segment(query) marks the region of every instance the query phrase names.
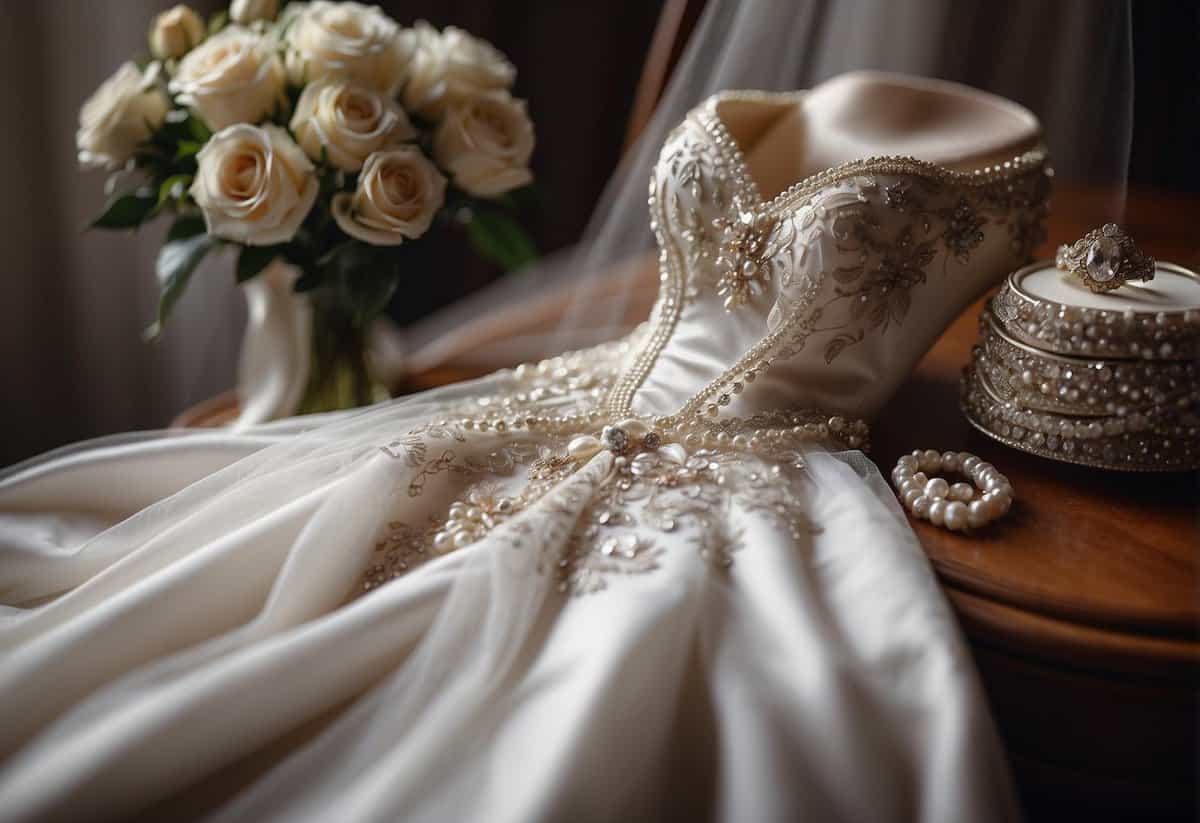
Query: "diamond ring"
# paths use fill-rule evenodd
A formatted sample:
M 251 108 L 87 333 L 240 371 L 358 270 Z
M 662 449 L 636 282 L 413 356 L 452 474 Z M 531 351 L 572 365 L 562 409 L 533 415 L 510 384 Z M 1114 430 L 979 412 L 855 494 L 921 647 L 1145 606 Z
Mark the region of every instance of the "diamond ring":
M 1073 244 L 1059 246 L 1056 258 L 1057 267 L 1079 278 L 1092 292 L 1101 293 L 1116 289 L 1131 280 L 1150 281 L 1155 277 L 1155 260 L 1141 252 L 1127 233 L 1115 224 L 1109 223 L 1098 229 L 1093 229 Z

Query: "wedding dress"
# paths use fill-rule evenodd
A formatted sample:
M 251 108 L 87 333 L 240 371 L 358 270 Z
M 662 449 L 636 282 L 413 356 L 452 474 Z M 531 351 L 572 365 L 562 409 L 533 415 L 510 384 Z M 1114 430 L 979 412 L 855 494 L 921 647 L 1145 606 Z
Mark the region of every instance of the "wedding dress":
M 1046 206 L 1046 163 L 1033 116 L 1007 102 L 950 84 L 860 73 L 803 93 L 723 92 L 697 107 L 667 140 L 650 182 L 651 213 L 661 252 L 661 291 L 648 322 L 626 339 L 353 413 L 290 421 L 245 432 L 130 437 L 77 447 L 13 469 L 0 487 L 0 695 L 0 820 L 77 820 L 145 814 L 146 819 L 291 820 L 586 820 L 670 818 L 729 820 L 992 820 L 1017 816 L 1008 776 L 969 658 L 914 537 L 874 467 L 863 456 L 867 427 L 914 361 L 965 302 L 1030 253 Z

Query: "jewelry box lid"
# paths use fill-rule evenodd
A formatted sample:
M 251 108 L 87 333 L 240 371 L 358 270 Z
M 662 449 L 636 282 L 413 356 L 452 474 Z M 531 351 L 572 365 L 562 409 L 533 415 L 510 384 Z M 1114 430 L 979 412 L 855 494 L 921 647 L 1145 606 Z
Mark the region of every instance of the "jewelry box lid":
M 1143 283 L 1126 282 L 1118 289 L 1096 292 L 1049 261 L 1040 261 L 1010 274 L 991 304 L 991 311 L 1008 335 L 1024 343 L 1057 354 L 1115 359 L 1184 360 L 1200 358 L 1200 274 L 1173 263 L 1155 262 L 1153 279 Z

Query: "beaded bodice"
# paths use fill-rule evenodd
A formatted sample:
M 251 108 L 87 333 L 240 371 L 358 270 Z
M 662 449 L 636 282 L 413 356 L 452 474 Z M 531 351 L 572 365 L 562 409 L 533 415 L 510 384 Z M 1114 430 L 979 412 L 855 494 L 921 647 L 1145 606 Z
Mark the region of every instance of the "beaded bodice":
M 853 161 L 803 179 L 770 199 L 762 197 L 722 106 L 783 108 L 797 99 L 796 95 L 728 91 L 708 99 L 669 135 L 652 175 L 650 193 L 651 224 L 659 246 L 661 289 L 651 316 L 647 340 L 614 385 L 605 403 L 610 414 L 697 416 L 749 415 L 780 408 L 818 407 L 853 416 L 873 416 L 933 340 L 969 300 L 1027 259 L 1041 238 L 1048 186 L 1045 153 L 1040 147 L 996 165 L 958 171 L 910 158 L 882 157 Z
M 466 396 L 442 409 L 445 415 L 383 445 L 382 451 L 407 469 L 407 497 L 429 499 L 430 490 L 470 481 L 446 513 L 420 523 L 398 519 L 377 547 L 381 558 L 364 575 L 364 589 L 380 585 L 428 557 L 463 548 L 498 530 L 514 545 L 546 544 L 538 567 L 556 575 L 563 591 L 595 591 L 612 575 L 649 571 L 659 565 L 665 543 L 690 540 L 704 558 L 727 566 L 743 541 L 732 512 L 753 512 L 800 540 L 811 529 L 808 506 L 797 482 L 811 448 L 867 449 L 870 431 L 861 416 L 875 412 L 931 341 L 970 298 L 1027 256 L 1040 235 L 1046 192 L 1043 151 L 1035 150 L 997 166 L 962 172 L 907 158 L 860 159 L 805 178 L 769 200 L 761 195 L 720 109 L 723 100 L 778 106 L 793 96 L 741 92 L 718 95 L 697 109 L 668 137 L 650 183 L 650 210 L 660 253 L 660 293 L 647 323 L 621 341 L 556 357 L 497 376 L 496 394 Z M 549 520 L 523 516 L 538 505 L 557 518 L 562 533 L 542 542 Z

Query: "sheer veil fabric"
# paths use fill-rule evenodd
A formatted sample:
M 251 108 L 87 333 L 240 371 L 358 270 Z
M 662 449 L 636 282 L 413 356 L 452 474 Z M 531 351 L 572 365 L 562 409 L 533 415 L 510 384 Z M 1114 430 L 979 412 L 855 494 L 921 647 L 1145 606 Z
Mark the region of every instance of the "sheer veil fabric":
M 1069 0 L 1048 4 L 1035 0 L 1012 0 L 1003 4 L 957 2 L 950 0 L 709 0 L 650 123 L 614 173 L 579 244 L 421 321 L 404 332 L 403 355 L 382 363 L 384 372 L 397 376 L 455 358 L 490 369 L 616 338 L 641 319 L 636 308 L 646 302 L 638 288 L 647 267 L 635 263 L 654 249 L 646 208 L 646 179 L 664 140 L 688 111 L 708 96 L 724 89 L 784 90 L 810 88 L 840 73 L 863 69 L 909 73 L 964 83 L 1022 103 L 1039 117 L 1059 180 L 1107 192 L 1104 218 L 1121 222 L 1132 135 L 1133 99 L 1132 21 L 1129 0 Z M 531 325 L 531 307 L 553 294 L 569 308 Z M 508 308 L 520 330 L 507 332 L 496 319 Z

